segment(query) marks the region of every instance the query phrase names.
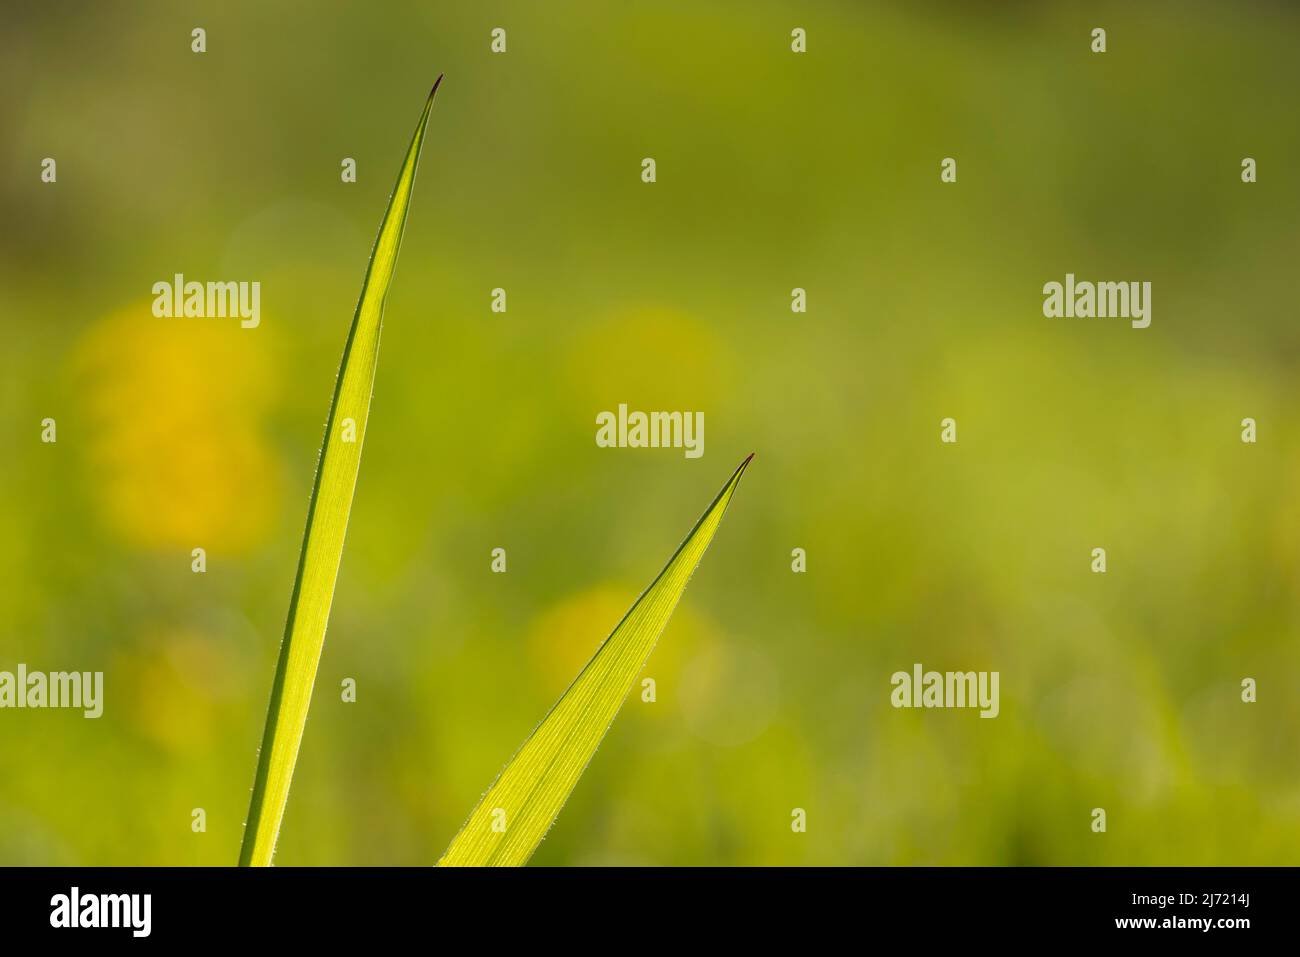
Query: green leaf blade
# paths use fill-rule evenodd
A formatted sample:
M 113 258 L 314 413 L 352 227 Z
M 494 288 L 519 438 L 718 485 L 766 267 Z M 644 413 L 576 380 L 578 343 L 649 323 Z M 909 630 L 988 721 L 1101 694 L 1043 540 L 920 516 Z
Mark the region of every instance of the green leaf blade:
M 410 144 L 379 229 L 342 356 L 312 492 L 300 558 L 274 681 L 240 858 L 240 865 L 266 866 L 271 863 L 306 720 L 329 617 L 356 484 L 375 375 L 385 299 L 395 269 L 422 146 L 434 98 L 442 79 L 440 75 L 431 91 Z M 352 441 L 344 441 L 344 425 L 350 419 L 356 432 Z
M 493 783 L 439 861 L 439 866 L 517 866 L 526 863 L 549 830 L 614 720 L 711 541 L 753 455 L 743 461 L 657 577 L 635 603 Z

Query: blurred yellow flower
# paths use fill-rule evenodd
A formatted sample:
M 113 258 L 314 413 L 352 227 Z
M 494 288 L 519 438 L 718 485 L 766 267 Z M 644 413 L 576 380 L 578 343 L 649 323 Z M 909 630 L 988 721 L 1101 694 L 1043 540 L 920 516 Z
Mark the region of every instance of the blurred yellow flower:
M 244 550 L 262 539 L 270 526 L 279 492 L 278 464 L 263 434 L 263 419 L 271 398 L 271 366 L 264 336 L 229 324 L 199 319 L 156 319 L 146 301 L 101 318 L 80 338 L 73 355 L 73 369 L 83 401 L 87 483 L 109 527 L 133 546 L 160 550 L 201 547 L 229 552 Z

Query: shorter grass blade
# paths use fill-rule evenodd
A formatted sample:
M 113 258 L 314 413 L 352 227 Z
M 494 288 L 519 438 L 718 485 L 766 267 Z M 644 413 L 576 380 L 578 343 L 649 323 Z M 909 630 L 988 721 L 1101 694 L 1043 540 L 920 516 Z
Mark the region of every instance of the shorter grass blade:
M 547 833 L 608 730 L 643 667 L 715 533 L 753 454 L 742 462 L 659 575 L 644 592 L 496 779 L 439 861 L 439 866 L 513 866 L 525 864 Z

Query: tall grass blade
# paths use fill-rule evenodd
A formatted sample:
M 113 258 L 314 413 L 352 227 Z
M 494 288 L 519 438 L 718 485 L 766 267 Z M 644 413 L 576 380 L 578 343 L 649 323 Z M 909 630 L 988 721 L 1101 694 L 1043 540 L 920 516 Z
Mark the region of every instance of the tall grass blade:
M 512 866 L 525 864 L 547 833 L 608 730 L 643 667 L 715 533 L 752 455 L 742 462 L 665 567 L 620 622 L 497 778 L 439 861 L 439 866 Z
M 240 857 L 240 865 L 266 866 L 271 863 L 308 712 L 328 620 L 355 489 L 374 380 L 385 298 L 394 272 L 431 107 L 442 76 L 438 77 L 423 109 L 379 229 L 343 353 L 310 502 L 300 557 L 274 680 Z

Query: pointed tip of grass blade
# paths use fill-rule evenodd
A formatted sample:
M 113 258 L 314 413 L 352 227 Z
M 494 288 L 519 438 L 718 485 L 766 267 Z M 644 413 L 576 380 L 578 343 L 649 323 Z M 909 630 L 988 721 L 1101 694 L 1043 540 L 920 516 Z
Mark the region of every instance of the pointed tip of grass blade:
M 422 111 L 420 122 L 417 127 L 415 138 L 422 145 L 424 133 L 432 108 L 436 95 L 444 78 L 445 74 L 440 73 L 435 80 L 427 96 L 425 105 Z
M 737 486 L 741 478 L 756 455 L 756 452 L 750 452 L 743 460 L 735 470 L 730 479 L 718 494 L 718 499 L 720 499 Z

